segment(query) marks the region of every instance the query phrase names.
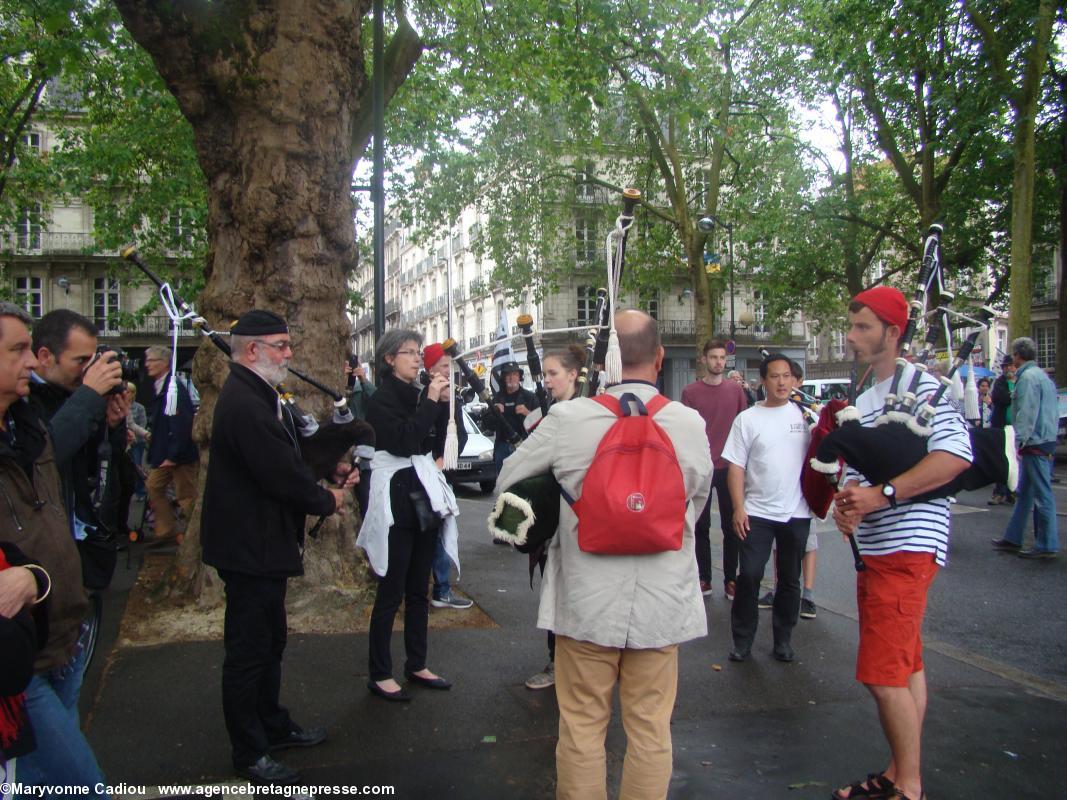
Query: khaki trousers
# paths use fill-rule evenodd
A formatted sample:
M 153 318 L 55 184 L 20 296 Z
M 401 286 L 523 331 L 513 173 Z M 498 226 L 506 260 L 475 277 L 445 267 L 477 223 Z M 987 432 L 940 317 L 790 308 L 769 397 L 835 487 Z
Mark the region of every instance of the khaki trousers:
M 607 797 L 605 737 L 611 714 L 613 689 L 618 682 L 623 726 L 628 737 L 619 800 L 650 800 L 666 797 L 672 769 L 672 748 L 670 721 L 677 693 L 678 645 L 655 649 L 631 649 L 609 648 L 557 635 L 555 664 L 557 697 L 560 715 L 558 744 L 556 750 L 557 772 L 557 799 L 562 800 L 600 800 Z
M 198 464 L 194 463 L 152 468 L 146 480 L 146 488 L 155 516 L 154 534 L 157 539 L 170 537 L 176 534 L 176 519 L 167 494 L 167 487 L 173 482 L 178 505 L 188 521 L 196 496 Z

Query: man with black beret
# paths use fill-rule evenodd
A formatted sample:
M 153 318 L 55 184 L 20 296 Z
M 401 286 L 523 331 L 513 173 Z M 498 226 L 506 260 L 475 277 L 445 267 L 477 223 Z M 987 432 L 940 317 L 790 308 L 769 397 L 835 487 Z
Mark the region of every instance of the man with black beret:
M 226 599 L 222 685 L 224 713 L 236 773 L 259 783 L 282 784 L 297 782 L 297 773 L 270 756 L 280 748 L 317 745 L 327 737 L 324 728 L 300 728 L 279 703 L 282 655 L 286 644 L 285 592 L 288 577 L 301 575 L 306 515 L 324 516 L 341 511 L 346 489 L 358 482 L 358 470 L 338 479 L 341 488 L 321 488 L 301 458 L 297 427 L 274 387 L 285 379 L 292 350 L 287 321 L 272 312 L 256 309 L 243 315 L 231 330 L 231 371 L 221 391 L 214 412 L 209 464 L 202 507 L 201 531 L 204 563 L 216 568 L 225 585 Z

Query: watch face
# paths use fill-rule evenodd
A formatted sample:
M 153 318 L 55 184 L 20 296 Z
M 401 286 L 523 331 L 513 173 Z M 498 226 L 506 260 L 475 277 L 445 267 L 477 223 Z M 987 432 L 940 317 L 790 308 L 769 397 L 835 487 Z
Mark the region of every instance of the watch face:
M 883 486 L 882 492 L 885 497 L 890 497 L 895 495 L 895 488 L 889 484 Z

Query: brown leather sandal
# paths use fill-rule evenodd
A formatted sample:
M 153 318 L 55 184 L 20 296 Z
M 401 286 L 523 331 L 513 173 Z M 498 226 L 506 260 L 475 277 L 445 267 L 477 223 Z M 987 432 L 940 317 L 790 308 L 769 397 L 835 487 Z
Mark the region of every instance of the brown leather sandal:
M 895 785 L 882 773 L 870 773 L 866 778 L 852 783 L 845 787 L 834 791 L 831 796 L 832 800 L 852 800 L 852 798 L 868 798 L 882 800 L 892 797 L 897 791 Z
M 884 796 L 885 800 L 913 800 L 913 799 L 898 788 L 894 788 L 890 793 Z M 927 800 L 924 790 L 915 800 Z

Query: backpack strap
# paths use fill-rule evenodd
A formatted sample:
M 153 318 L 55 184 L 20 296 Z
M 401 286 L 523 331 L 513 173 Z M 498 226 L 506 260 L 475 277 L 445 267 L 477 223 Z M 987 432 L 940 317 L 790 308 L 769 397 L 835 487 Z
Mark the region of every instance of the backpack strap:
M 630 405 L 636 406 L 636 413 L 641 416 L 653 416 L 671 401 L 663 395 L 658 393 L 646 403 L 633 393 L 627 392 L 618 397 L 606 393 L 591 399 L 613 412 L 618 417 L 630 417 L 634 412 Z

